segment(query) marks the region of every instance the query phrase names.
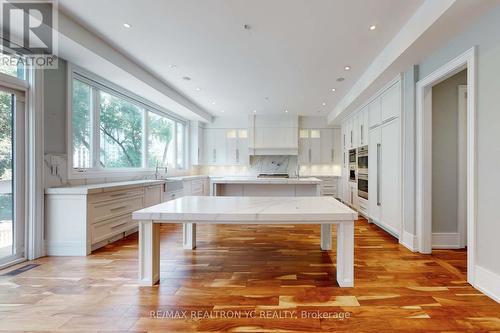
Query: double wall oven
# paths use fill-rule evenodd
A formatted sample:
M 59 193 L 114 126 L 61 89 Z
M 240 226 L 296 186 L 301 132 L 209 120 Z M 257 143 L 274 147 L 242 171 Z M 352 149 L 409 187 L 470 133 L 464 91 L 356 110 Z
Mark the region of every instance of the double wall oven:
M 364 146 L 357 149 L 357 165 L 358 175 L 357 179 L 358 189 L 358 196 L 367 200 L 368 200 L 368 146 Z

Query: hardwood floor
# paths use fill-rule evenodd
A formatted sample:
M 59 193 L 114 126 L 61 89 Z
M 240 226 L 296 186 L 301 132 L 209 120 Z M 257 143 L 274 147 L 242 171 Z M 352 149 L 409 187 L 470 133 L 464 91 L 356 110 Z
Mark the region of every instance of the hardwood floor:
M 440 250 L 431 255 L 414 254 L 398 244 L 396 240 L 365 220 L 356 223 L 355 238 L 355 288 L 340 289 L 335 282 L 334 252 L 319 251 L 319 226 L 198 226 L 198 248 L 192 252 L 183 250 L 181 244 L 182 229 L 175 225 L 162 226 L 161 247 L 161 283 L 153 288 L 137 286 L 137 234 L 95 252 L 90 257 L 48 257 L 31 262 L 39 266 L 15 276 L 0 276 L 0 331 L 76 331 L 80 332 L 109 331 L 165 332 L 222 331 L 247 332 L 324 332 L 328 331 L 373 332 L 500 332 L 500 305 L 465 283 L 466 252 Z

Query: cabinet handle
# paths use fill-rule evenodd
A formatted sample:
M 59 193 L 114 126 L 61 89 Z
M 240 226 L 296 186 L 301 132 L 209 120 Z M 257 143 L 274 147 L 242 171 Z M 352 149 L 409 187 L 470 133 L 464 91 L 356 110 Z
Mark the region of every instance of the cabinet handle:
M 360 126 L 361 140 L 361 144 L 363 144 L 364 140 L 363 125 Z
M 213 162 L 216 162 L 216 149 L 213 149 Z
M 311 155 L 312 157 L 311 149 L 310 147 L 308 153 L 309 157 L 308 155 L 309 159 L 309 163 L 311 163 L 312 158 Z
M 239 149 L 236 149 L 236 162 L 239 163 Z
M 353 140 L 353 132 L 351 129 L 350 134 L 350 142 L 352 148 Z
M 196 162 L 200 163 L 200 148 L 198 147 L 197 151 L 198 161 Z
M 380 190 L 381 172 L 381 145 L 379 142 L 377 145 L 377 206 L 381 206 L 380 194 Z
M 334 160 L 334 149 L 331 149 L 331 161 L 333 164 Z

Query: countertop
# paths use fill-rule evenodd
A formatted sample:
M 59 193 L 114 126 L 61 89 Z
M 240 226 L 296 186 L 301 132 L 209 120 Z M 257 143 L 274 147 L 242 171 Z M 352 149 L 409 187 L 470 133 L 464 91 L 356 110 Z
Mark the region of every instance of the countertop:
M 48 188 L 45 191 L 46 194 L 91 194 L 103 192 L 119 190 L 123 188 L 132 187 L 149 186 L 159 184 L 164 184 L 167 180 L 134 180 L 136 181 L 113 182 L 107 183 L 93 184 L 74 186 L 68 186 Z
M 297 184 L 321 184 L 322 180 L 312 177 L 290 178 L 268 178 L 246 177 L 215 177 L 211 179 L 211 183 L 218 184 Z
M 246 224 L 251 223 L 258 224 L 264 222 L 275 224 L 314 224 L 320 222 L 330 221 L 333 223 L 341 221 L 352 221 L 358 219 L 358 214 L 347 206 L 331 197 L 287 197 L 285 201 L 280 197 L 228 197 L 186 196 L 137 211 L 133 213 L 133 218 L 137 220 L 155 220 L 164 223 L 179 223 L 179 221 L 192 221 L 198 223 Z

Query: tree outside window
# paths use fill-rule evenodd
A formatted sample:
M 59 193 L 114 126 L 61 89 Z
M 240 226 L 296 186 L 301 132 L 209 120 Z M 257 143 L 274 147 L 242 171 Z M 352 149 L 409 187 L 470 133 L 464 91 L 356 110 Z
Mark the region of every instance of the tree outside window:
M 137 168 L 142 167 L 142 150 L 143 128 L 142 122 L 144 110 L 129 102 L 101 91 L 100 96 L 100 162 L 102 167 L 109 168 Z

